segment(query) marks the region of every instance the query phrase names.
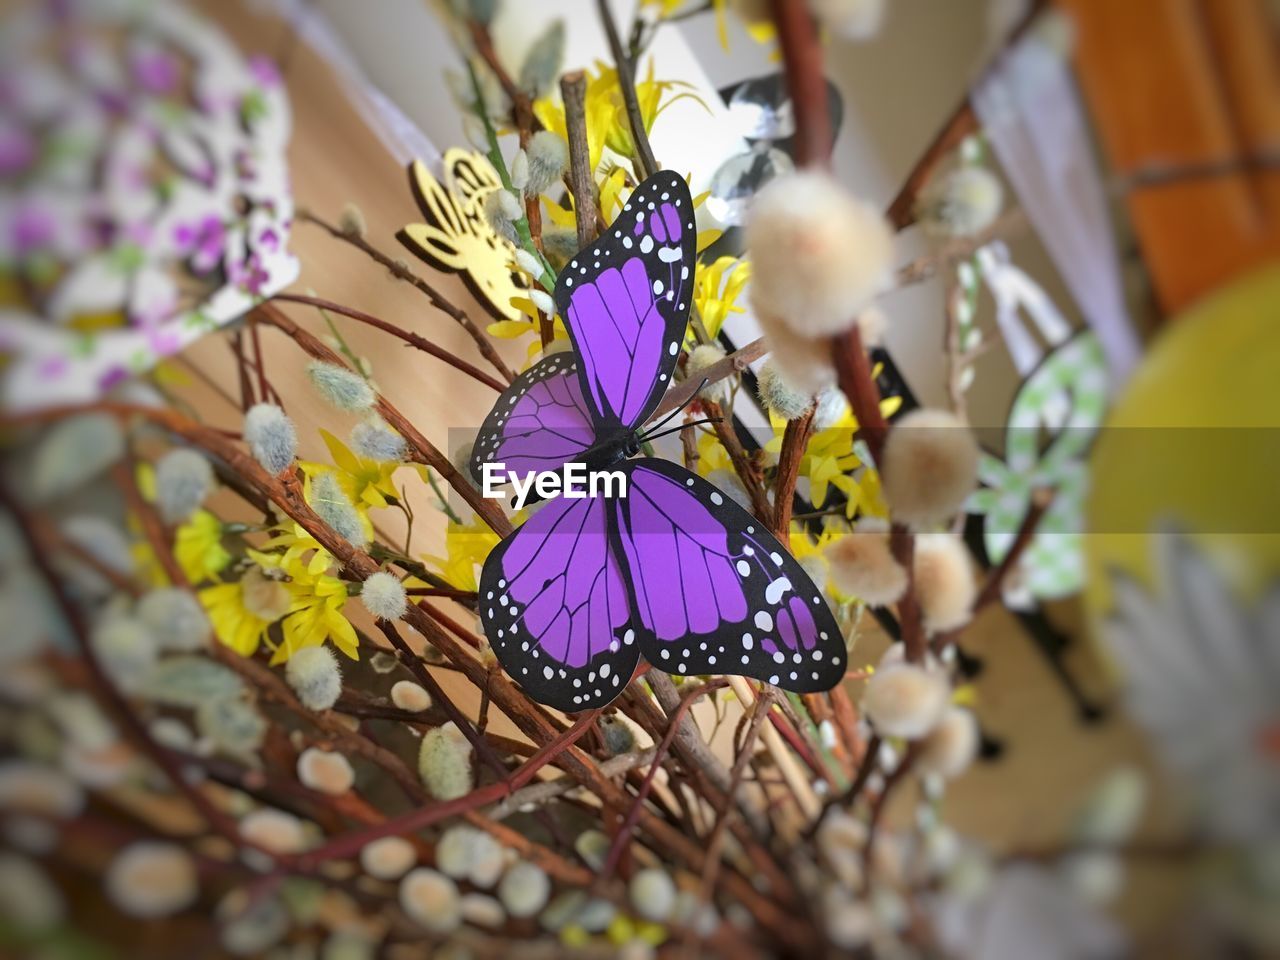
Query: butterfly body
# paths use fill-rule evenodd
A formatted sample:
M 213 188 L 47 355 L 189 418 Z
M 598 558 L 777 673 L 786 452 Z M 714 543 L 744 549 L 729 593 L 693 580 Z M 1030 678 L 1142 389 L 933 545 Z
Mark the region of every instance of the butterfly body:
M 547 357 L 522 374 L 500 398 L 478 434 L 470 469 L 478 479 L 488 464 L 502 463 L 508 472 L 556 471 L 569 462 L 619 475 L 625 483 L 602 492 L 566 493 L 545 502 L 486 558 L 477 595 L 482 626 L 499 660 L 532 698 L 572 712 L 606 704 L 624 688 L 643 656 L 661 669 L 677 674 L 742 673 L 798 691 L 827 690 L 842 678 L 846 660 L 843 637 L 826 602 L 794 558 L 759 521 L 713 485 L 671 461 L 641 455 L 644 426 L 670 384 L 688 323 L 695 253 L 692 201 L 682 178 L 662 171 L 640 184 L 609 231 L 565 266 L 554 295 L 575 349 Z

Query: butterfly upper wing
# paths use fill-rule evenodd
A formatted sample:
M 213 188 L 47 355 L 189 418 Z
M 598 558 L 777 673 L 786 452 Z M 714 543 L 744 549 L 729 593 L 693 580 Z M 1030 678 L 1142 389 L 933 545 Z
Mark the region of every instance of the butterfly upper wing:
M 696 252 L 696 233 L 692 199 L 682 177 L 664 170 L 646 179 L 635 191 L 608 231 L 564 266 L 556 286 L 555 301 L 579 357 L 583 391 L 594 412 L 595 424 L 601 435 L 639 427 L 653 411 L 670 382 L 687 325 L 691 303 Z
M 584 399 L 575 356 L 566 352 L 546 357 L 520 375 L 501 395 L 481 427 L 474 445 L 470 466 L 473 477 L 481 483 L 483 464 L 487 462 L 503 463 L 508 471 L 523 474 L 533 471 L 559 470 L 564 463 L 575 460 L 593 444 L 595 436 L 591 412 Z
M 526 522 L 492 551 L 483 566 L 478 595 L 480 618 L 487 637 L 507 672 L 536 700 L 570 712 L 601 706 L 614 698 L 632 678 L 639 656 L 625 583 L 610 544 L 611 503 L 597 498 L 572 499 L 560 496 L 540 507 Z
M 627 496 L 610 503 L 616 511 L 615 546 L 629 584 L 641 652 L 660 669 L 679 674 L 732 673 L 748 675 L 797 692 L 828 690 L 843 678 L 847 661 L 843 636 L 828 605 L 798 562 L 758 521 L 711 484 L 670 461 L 642 457 L 621 466 L 628 476 Z

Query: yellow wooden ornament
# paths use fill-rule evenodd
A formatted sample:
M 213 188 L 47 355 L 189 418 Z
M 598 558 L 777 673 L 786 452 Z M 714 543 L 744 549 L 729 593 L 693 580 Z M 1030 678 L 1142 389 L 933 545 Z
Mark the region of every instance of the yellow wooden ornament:
M 528 286 L 524 275 L 513 268 L 516 248 L 493 230 L 484 214 L 484 199 L 503 185 L 488 159 L 480 153 L 451 147 L 443 157 L 443 183 L 435 177 L 423 162 L 416 159 L 409 167 L 410 186 L 426 222 L 408 224 L 397 234 L 401 242 L 414 254 L 441 271 L 459 274 L 473 295 L 498 320 L 521 320 L 523 315 L 512 303 L 512 298 L 527 294 Z

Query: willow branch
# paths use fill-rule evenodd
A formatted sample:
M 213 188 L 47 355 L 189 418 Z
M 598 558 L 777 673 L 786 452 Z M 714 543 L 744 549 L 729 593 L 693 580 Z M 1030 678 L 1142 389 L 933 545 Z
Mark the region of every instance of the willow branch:
M 597 0 L 597 9 L 617 69 L 618 79 L 631 132 L 641 179 L 652 176 L 659 168 L 649 142 L 638 100 L 635 86 L 634 67 L 620 37 L 617 26 L 608 5 L 608 0 Z
M 708 417 L 713 419 L 712 427 L 730 459 L 736 473 L 747 492 L 751 502 L 753 514 L 763 523 L 770 523 L 773 512 L 767 497 L 759 467 L 754 464 L 742 444 L 734 428 L 732 419 L 718 402 L 704 399 L 701 403 Z
M 578 243 L 579 249 L 584 249 L 594 240 L 597 213 L 593 175 L 590 164 L 589 146 L 587 137 L 585 111 L 586 80 L 584 72 L 580 70 L 563 75 L 560 82 L 565 114 L 567 136 L 570 158 L 569 178 L 574 200 Z
M 778 538 L 785 546 L 790 544 L 790 525 L 800 464 L 812 431 L 814 409 L 812 405 L 803 415 L 787 422 L 779 456 L 775 486 L 773 531 Z
M 816 26 L 807 4 L 793 0 L 770 0 L 769 4 L 777 31 L 783 58 L 787 87 L 793 107 L 795 122 L 794 149 L 798 165 L 806 167 L 824 167 L 829 165 L 832 143 L 826 79 L 823 70 L 823 52 Z
M 746 371 L 750 364 L 767 353 L 768 349 L 764 338 L 758 338 L 701 371 L 697 381 L 686 379 L 675 385 L 667 392 L 650 418 L 650 423 L 686 404 L 700 389 Z
M 326 299 L 305 295 L 280 293 L 272 297 L 272 301 L 302 304 L 337 313 L 396 336 L 407 344 L 446 363 L 498 392 L 502 392 L 507 385 L 424 337 L 368 313 Z
M 418 460 L 437 472 L 495 532 L 502 536 L 508 535 L 512 529 L 509 521 L 496 502 L 482 496 L 478 490 L 465 480 L 449 460 L 396 408 L 379 394 L 374 405 L 384 421 L 405 439 Z M 347 368 L 345 361 L 318 338 L 303 328 L 270 303 L 264 303 L 258 308 L 261 318 L 284 332 L 312 357 L 337 366 Z
M 517 375 L 504 362 L 483 330 L 472 321 L 468 314 L 445 297 L 435 287 L 412 271 L 403 263 L 389 256 L 358 235 L 346 232 L 307 211 L 298 211 L 297 220 L 318 226 L 335 238 L 356 247 L 399 279 L 410 284 L 426 296 L 431 304 L 449 316 L 465 330 L 476 344 L 481 354 L 499 374 L 509 384 Z
M 627 814 L 614 837 L 597 879 L 597 884 L 603 884 L 612 876 L 621 858 L 652 787 L 657 772 L 689 710 L 695 701 L 713 690 L 727 686 L 728 681 L 720 677 L 687 692 L 682 696 L 675 710 L 669 715 L 667 730 L 658 746 L 649 769 L 644 778 Z M 732 792 L 725 798 L 726 806 L 732 799 Z

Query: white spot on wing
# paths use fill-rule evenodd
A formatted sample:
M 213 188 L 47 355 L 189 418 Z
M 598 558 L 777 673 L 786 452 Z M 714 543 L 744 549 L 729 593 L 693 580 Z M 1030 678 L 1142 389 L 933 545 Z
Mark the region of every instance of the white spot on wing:
M 643 254 L 649 254 L 652 250 L 654 246 L 654 241 L 652 235 L 647 234 L 640 240 L 640 249 Z
M 792 587 L 788 578 L 783 577 L 771 582 L 767 587 L 765 593 L 766 602 L 773 604 L 779 603 L 784 592 Z
M 766 611 L 758 611 L 754 618 L 754 622 L 758 629 L 766 632 L 772 630 L 773 626 L 773 619 L 771 614 Z

